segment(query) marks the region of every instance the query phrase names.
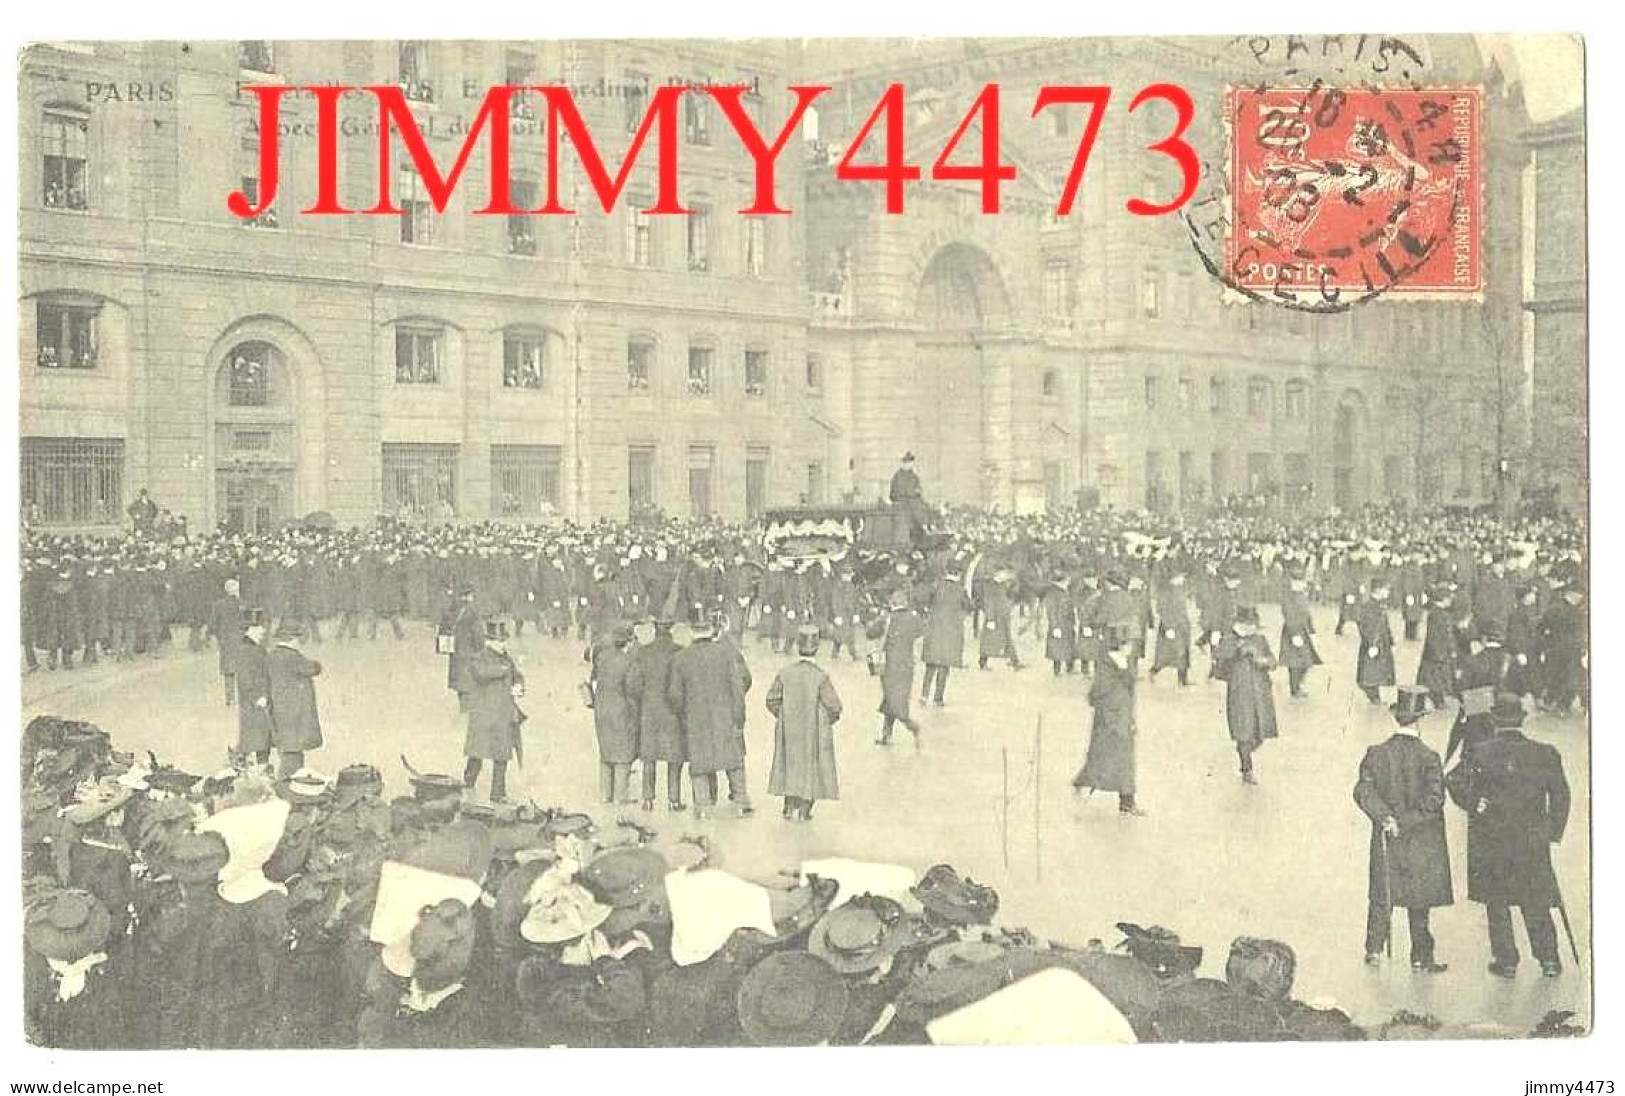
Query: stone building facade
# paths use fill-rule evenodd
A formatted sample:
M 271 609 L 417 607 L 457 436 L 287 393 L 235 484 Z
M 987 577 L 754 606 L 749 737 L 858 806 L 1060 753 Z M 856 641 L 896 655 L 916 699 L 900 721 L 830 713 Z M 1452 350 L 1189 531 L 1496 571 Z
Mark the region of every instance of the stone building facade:
M 1054 198 L 1076 147 L 1080 116 L 1027 117 L 1036 87 L 1088 78 L 1128 93 L 1158 79 L 1185 83 L 1198 103 L 1214 101 L 1229 63 L 1210 42 L 1092 40 L 929 45 L 666 42 L 110 43 L 30 46 L 21 71 L 20 364 L 23 505 L 35 522 L 73 527 L 115 523 L 139 485 L 194 525 L 257 528 L 318 509 L 350 522 L 385 511 L 418 520 L 622 516 L 646 507 L 743 519 L 768 505 L 876 496 L 905 448 L 918 452 L 929 497 L 1035 510 L 1095 494 L 1114 505 L 1191 506 L 1225 493 L 1264 492 L 1308 506 L 1489 492 L 1497 413 L 1484 396 L 1488 346 L 1519 354 L 1518 303 L 1381 302 L 1332 318 L 1226 303 L 1194 258 L 1180 219 L 1127 216 L 1124 199 L 1170 185 L 1140 151 L 1167 118 L 1116 113 L 1104 125 L 1073 217 L 1053 217 Z M 257 188 L 259 142 L 248 82 L 400 85 L 444 168 L 488 84 L 567 81 L 612 171 L 654 86 L 671 81 L 748 84 L 763 128 L 774 132 L 790 111 L 788 84 L 830 82 L 804 155 L 780 158 L 778 192 L 796 216 L 747 218 L 752 164 L 714 106 L 684 107 L 680 152 L 686 218 L 639 214 L 654 195 L 653 156 L 640 158 L 621 201 L 607 216 L 568 155 L 564 183 L 576 216 L 509 218 L 474 214 L 487 195 L 484 154 L 472 156 L 450 208 L 436 216 L 398 146 L 392 185 L 402 216 L 299 217 L 314 197 L 314 100 L 296 96 L 282 110 L 283 178 L 274 217 L 243 225 L 225 209 L 228 191 Z M 983 216 L 971 184 L 913 183 L 905 217 L 884 214 L 879 186 L 834 180 L 830 161 L 891 80 L 909 86 L 910 160 L 929 164 L 983 83 L 1003 85 L 1002 157 L 1019 168 L 997 217 Z M 1486 254 L 1517 264 L 1524 147 L 1517 94 L 1481 71 L 1468 39 L 1447 40 L 1430 59 L 1439 78 L 1487 84 Z M 345 103 L 340 196 L 354 209 L 377 199 L 377 108 L 360 98 Z M 515 195 L 534 199 L 545 182 L 542 126 L 520 116 L 512 135 Z

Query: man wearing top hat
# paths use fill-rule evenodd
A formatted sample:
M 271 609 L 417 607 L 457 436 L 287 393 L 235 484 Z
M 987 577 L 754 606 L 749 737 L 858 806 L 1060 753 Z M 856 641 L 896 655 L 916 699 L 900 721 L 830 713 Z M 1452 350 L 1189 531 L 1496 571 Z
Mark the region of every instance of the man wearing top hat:
M 965 619 L 971 608 L 959 563 L 950 563 L 945 573 L 932 585 L 925 635 L 922 647 L 922 660 L 925 666 L 920 695 L 921 704 L 929 701 L 938 707 L 944 706 L 946 685 L 951 669 L 963 665 L 965 641 Z
M 1306 581 L 1301 571 L 1292 571 L 1289 578 L 1287 591 L 1282 597 L 1281 662 L 1288 668 L 1290 696 L 1296 699 L 1304 697 L 1303 683 L 1309 669 L 1322 663 L 1313 642 L 1314 627 L 1306 592 Z
M 1567 715 L 1585 688 L 1585 650 L 1587 625 L 1578 575 L 1565 575 L 1565 581 L 1558 588 L 1558 597 L 1541 621 L 1540 630 L 1544 684 L 1542 702 L 1547 709 Z
M 279 753 L 279 773 L 287 777 L 304 766 L 305 752 L 322 747 L 323 742 L 314 679 L 323 672 L 321 663 L 305 656 L 300 649 L 304 640 L 304 632 L 295 622 L 288 620 L 279 625 L 271 651 L 267 655 L 270 692 L 270 709 L 273 723 L 272 744 Z
M 1528 739 L 1521 731 L 1525 713 L 1519 697 L 1505 693 L 1497 696 L 1490 711 L 1496 729 L 1493 737 L 1470 747 L 1445 780 L 1450 797 L 1468 816 L 1468 899 L 1484 904 L 1492 956 L 1489 972 L 1506 979 L 1514 978 L 1520 958 L 1512 929 L 1511 906 L 1521 910 L 1531 949 L 1546 977 L 1557 977 L 1562 968 L 1551 910 L 1563 904 L 1551 859 L 1551 846 L 1563 839 L 1571 798 L 1560 755 L 1553 746 Z
M 452 603 L 442 618 L 439 631 L 442 636 L 449 637 L 450 647 L 448 662 L 448 688 L 458 694 L 460 711 L 468 712 L 473 683 L 468 674 L 468 666 L 475 657 L 484 650 L 484 636 L 480 620 L 474 606 L 474 587 L 464 581 L 454 588 Z
M 1510 662 L 1496 624 L 1485 622 L 1475 617 L 1466 636 L 1466 649 L 1459 659 L 1455 686 L 1462 702 L 1451 730 L 1444 756 L 1448 764 L 1464 746 L 1492 738 L 1495 724 L 1490 714 L 1495 696 L 1504 691 L 1503 685 Z
M 214 601 L 210 611 L 210 629 L 218 646 L 218 664 L 223 683 L 225 704 L 230 707 L 236 703 L 236 677 L 235 658 L 241 646 L 240 640 L 244 629 L 244 613 L 238 580 L 231 578 L 223 582 L 223 595 Z
M 709 818 L 715 808 L 718 791 L 717 773 L 726 773 L 731 801 L 743 818 L 754 814 L 746 783 L 744 730 L 746 719 L 745 699 L 752 682 L 743 656 L 734 644 L 718 640 L 721 614 L 704 614 L 696 619 L 691 643 L 671 657 L 667 698 L 681 720 L 688 757 L 696 818 Z
M 629 675 L 635 656 L 636 641 L 632 623 L 622 620 L 612 625 L 605 637 L 591 647 L 591 678 L 593 689 L 593 716 L 600 763 L 600 801 L 607 804 L 632 802 L 629 784 L 631 762 L 637 757 L 639 737 L 638 702 L 629 689 Z
M 526 718 L 516 701 L 524 695 L 524 677 L 507 651 L 508 627 L 504 620 L 490 620 L 485 623 L 481 649 L 468 662 L 466 673 L 470 688 L 468 694 L 468 724 L 465 743 L 464 787 L 474 789 L 484 761 L 492 762 L 491 799 L 499 803 L 507 798 L 506 774 L 509 761 L 517 754 L 522 760 L 521 727 Z
M 273 725 L 270 707 L 271 693 L 268 654 L 265 645 L 267 633 L 264 609 L 252 608 L 242 612 L 243 630 L 234 642 L 236 650 L 233 656 L 235 702 L 238 709 L 238 729 L 237 754 L 263 765 L 269 761 L 272 744 Z M 218 640 L 223 647 L 234 640 L 222 634 Z
M 642 809 L 653 811 L 658 767 L 663 762 L 666 768 L 668 809 L 674 812 L 685 810 L 682 781 L 686 752 L 680 719 L 669 702 L 667 688 L 671 660 L 680 649 L 673 638 L 674 621 L 663 613 L 655 619 L 653 640 L 636 649 L 626 677 L 626 693 L 633 706 L 638 724 L 637 755 L 642 771 Z
M 1393 650 L 1393 639 L 1388 616 L 1388 583 L 1378 576 L 1371 581 L 1369 598 L 1359 606 L 1356 620 L 1360 645 L 1357 663 L 1357 684 L 1372 704 L 1382 703 L 1381 689 L 1396 683 Z
M 1448 966 L 1437 962 L 1429 922 L 1430 908 L 1451 905 L 1453 894 L 1443 809 L 1445 794 L 1442 764 L 1438 754 L 1420 739 L 1420 721 L 1426 711 L 1425 698 L 1417 688 L 1401 687 L 1391 710 L 1397 726 L 1391 737 L 1365 751 L 1352 797 L 1372 823 L 1368 876 L 1368 917 L 1364 948 L 1366 964 L 1376 965 L 1389 945 L 1392 909 L 1399 906 L 1408 912 L 1411 968 L 1418 973 L 1440 973 Z
M 910 706 L 916 661 L 915 646 L 925 632 L 925 624 L 920 615 L 911 605 L 907 588 L 898 588 L 890 596 L 890 609 L 882 642 L 882 699 L 878 709 L 883 718 L 881 731 L 876 740 L 877 745 L 889 745 L 895 723 L 901 721 L 915 737 L 916 747 L 919 743 L 920 727 L 911 715 Z

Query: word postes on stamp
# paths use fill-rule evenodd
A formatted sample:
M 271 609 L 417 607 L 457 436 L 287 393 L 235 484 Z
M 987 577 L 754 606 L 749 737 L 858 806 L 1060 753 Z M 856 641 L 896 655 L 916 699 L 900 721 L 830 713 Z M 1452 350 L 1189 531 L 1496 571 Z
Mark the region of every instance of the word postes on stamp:
M 1478 89 L 1336 88 L 1317 84 L 1308 88 L 1229 88 L 1226 93 L 1230 205 L 1223 277 L 1234 289 L 1301 307 L 1330 311 L 1372 297 L 1477 297 L 1482 291 L 1481 95 Z

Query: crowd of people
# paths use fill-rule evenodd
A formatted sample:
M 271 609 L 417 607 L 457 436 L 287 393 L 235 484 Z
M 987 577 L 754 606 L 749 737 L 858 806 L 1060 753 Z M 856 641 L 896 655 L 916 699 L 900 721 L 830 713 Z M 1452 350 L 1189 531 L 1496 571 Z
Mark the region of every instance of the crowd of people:
M 664 765 L 666 811 L 714 817 L 725 778 L 731 815 L 754 814 L 743 761 L 749 642 L 796 655 L 765 690 L 776 731 L 768 789 L 796 822 L 839 793 L 832 728 L 848 708 L 819 659 L 825 651 L 867 663 L 880 695 L 875 744 L 890 746 L 897 723 L 923 741 L 913 703 L 947 705 L 949 678 L 974 652 L 978 669 L 1023 669 L 1020 647 L 1040 644 L 1052 675 L 1087 674 L 1094 724 L 1076 789 L 1115 793 L 1122 813 L 1137 816 L 1134 744 L 1136 683 L 1168 670 L 1187 686 L 1198 651 L 1226 691 L 1225 714 L 1243 782 L 1257 783 L 1256 751 L 1278 733 L 1271 671 L 1284 665 L 1292 698 L 1319 662 L 1311 605 L 1336 605 L 1336 632 L 1358 631 L 1357 686 L 1375 704 L 1397 684 L 1394 628 L 1422 645 L 1419 671 L 1394 702 L 1396 737 L 1367 753 L 1354 798 L 1373 824 L 1368 963 L 1388 948 L 1392 909 L 1409 910 L 1413 971 L 1440 972 L 1426 911 L 1452 901 L 1442 815 L 1447 793 L 1469 816 L 1469 897 L 1486 905 L 1496 975 L 1516 973 L 1509 908 L 1519 906 L 1543 973 L 1560 974 L 1549 846 L 1562 837 L 1569 797 L 1557 752 L 1518 733 L 1528 703 L 1564 715 L 1586 701 L 1585 529 L 1577 523 L 1383 510 L 1288 520 L 1263 511 L 1229 511 L 1198 522 L 1103 510 L 1025 517 L 962 508 L 934 516 L 931 546 L 771 555 L 758 529 L 712 522 L 436 526 L 295 524 L 264 537 L 159 535 L 150 523 L 116 539 L 24 534 L 24 639 L 30 669 L 162 653 L 183 625 L 192 649 L 216 640 L 226 703 L 239 711 L 232 767 L 205 780 L 120 755 L 91 727 L 36 721 L 25 783 L 33 813 L 31 925 L 77 919 L 88 948 L 66 958 L 35 947 L 39 1024 L 69 1031 L 89 970 L 133 978 L 106 995 L 158 993 L 153 979 L 218 980 L 233 1009 L 147 1014 L 128 1045 L 431 1045 L 948 1040 L 931 1025 L 985 999 L 1028 1000 L 1030 978 L 1124 1039 L 1359 1037 L 1349 1020 L 1290 1001 L 1291 950 L 1275 942 L 1236 941 L 1229 984 L 1196 977 L 1189 950 L 1163 930 L 1128 932 L 1129 954 L 1049 944 L 992 925 L 984 891 L 945 867 L 848 901 L 831 870 L 788 890 L 717 875 L 713 848 L 679 869 L 642 821 L 592 836 L 582 816 L 510 803 L 505 769 L 523 750 L 525 678 L 506 648 L 525 629 L 582 642 L 605 804 L 654 812 Z M 385 804 L 377 769 L 353 766 L 329 781 L 306 758 L 322 744 L 311 646 L 403 631 L 405 619 L 430 622 L 467 726 L 462 777 L 413 774 L 414 795 Z M 686 963 L 680 894 L 701 878 L 718 886 L 686 936 L 710 941 L 703 958 Z M 1429 706 L 1456 710 L 1444 758 L 1407 732 Z M 376 912 L 388 883 L 422 870 L 442 878 L 396 913 Z M 848 971 L 835 958 L 848 936 L 886 962 Z M 540 940 L 522 929 L 541 909 L 575 934 Z M 981 912 L 946 922 L 927 897 L 951 893 Z M 1280 605 L 1279 652 L 1260 631 L 1259 605 Z M 710 994 L 668 1015 L 669 992 Z M 786 1007 L 773 975 L 803 987 Z M 490 797 L 473 798 L 488 763 Z
M 1294 998 L 1295 952 L 1284 942 L 1240 936 L 1229 945 L 1221 978 L 1203 974 L 1204 952 L 1163 927 L 1118 923 L 1119 943 L 1049 941 L 1002 922 L 998 893 L 943 863 L 921 872 L 907 866 L 834 858 L 803 862 L 765 882 L 729 872 L 723 849 L 702 836 L 665 837 L 635 820 L 471 800 L 455 775 L 412 772 L 410 793 L 387 799 L 379 769 L 351 764 L 330 778 L 305 767 L 280 777 L 261 764 L 200 776 L 114 748 L 106 732 L 88 724 L 40 716 L 23 732 L 25 1024 L 31 1042 L 56 1048 L 881 1045 L 937 1043 L 1235 1041 L 1514 1036 L 1525 1032 L 1404 1012 L 1364 1029 L 1339 1009 Z M 1550 1013 L 1533 1034 L 1580 1034 L 1571 1013 Z

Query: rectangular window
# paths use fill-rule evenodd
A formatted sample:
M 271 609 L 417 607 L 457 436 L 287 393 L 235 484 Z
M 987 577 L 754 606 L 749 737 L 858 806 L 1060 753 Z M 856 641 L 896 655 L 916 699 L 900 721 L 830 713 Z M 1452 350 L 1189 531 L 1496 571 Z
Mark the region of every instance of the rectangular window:
M 627 354 L 627 386 L 630 391 L 645 391 L 650 390 L 655 359 L 655 344 L 645 341 L 633 340 L 628 343 Z
M 118 523 L 123 519 L 122 478 L 124 463 L 124 439 L 24 437 L 20 439 L 21 470 L 20 499 L 26 521 L 36 526 Z
M 1165 504 L 1164 457 L 1162 451 L 1148 450 L 1145 455 L 1145 489 L 1144 504 L 1145 508 L 1154 512 L 1162 510 Z
M 505 53 L 505 85 L 513 87 L 525 87 L 533 84 L 536 70 L 536 59 L 532 53 L 510 50 Z M 512 117 L 524 119 L 535 119 L 537 111 L 531 92 L 515 92 L 510 100 Z
M 1195 390 L 1194 381 L 1188 377 L 1181 377 L 1178 381 L 1178 397 L 1180 408 L 1185 411 L 1193 411 L 1195 406 Z
M 1228 455 L 1225 450 L 1217 449 L 1212 452 L 1210 458 L 1210 472 L 1209 479 L 1213 501 L 1220 500 L 1230 493 L 1228 466 Z
M 688 448 L 688 472 L 690 511 L 692 519 L 703 519 L 712 515 L 714 511 L 712 492 L 712 482 L 714 459 L 714 448 L 708 445 L 693 445 Z
M 491 450 L 492 516 L 518 520 L 537 520 L 547 517 L 559 508 L 561 499 L 561 447 L 552 445 L 493 445 Z
M 1290 509 L 1297 509 L 1307 505 L 1312 489 L 1312 481 L 1309 456 L 1305 453 L 1287 453 L 1283 459 L 1284 504 Z
M 1144 377 L 1144 402 L 1147 410 L 1157 410 L 1159 393 L 1159 377 L 1149 375 Z
M 766 265 L 766 219 L 757 215 L 745 218 L 746 232 L 746 246 L 745 263 L 747 276 L 760 277 L 765 273 Z
M 507 215 L 507 249 L 509 254 L 529 256 L 537 254 L 536 218 L 524 212 Z M 536 208 L 539 203 L 540 189 L 538 181 L 527 177 L 512 177 L 509 184 L 511 201 L 514 209 L 527 210 Z
M 1064 321 L 1070 318 L 1071 309 L 1070 268 L 1065 260 L 1051 260 L 1045 263 L 1042 307 L 1045 320 L 1052 323 Z
M 1275 485 L 1274 458 L 1272 454 L 1255 452 L 1248 455 L 1248 492 L 1254 495 L 1267 494 L 1272 491 Z
M 88 174 L 88 114 L 59 110 L 51 110 L 44 114 L 42 133 L 43 164 L 42 169 L 43 201 L 47 208 L 83 210 L 88 208 L 87 178 Z
M 768 376 L 768 355 L 766 351 L 758 350 L 745 350 L 745 395 L 750 398 L 759 398 L 765 395 Z
M 1227 406 L 1227 385 L 1225 379 L 1216 377 L 1210 379 L 1210 413 L 1217 414 L 1225 413 Z
M 1183 450 L 1178 453 L 1177 460 L 1177 480 L 1178 502 L 1181 506 L 1190 504 L 1193 500 L 1193 493 L 1195 489 L 1194 474 L 1194 456 L 1192 452 L 1187 450 Z
M 824 467 L 821 462 L 810 462 L 807 466 L 807 480 L 804 501 L 805 505 L 821 505 L 825 498 L 825 490 Z
M 1307 388 L 1300 382 L 1289 382 L 1284 390 L 1284 412 L 1286 419 L 1299 420 L 1307 417 Z
M 381 446 L 383 505 L 385 512 L 400 518 L 423 521 L 447 520 L 456 516 L 459 448 L 456 444 L 386 443 Z
M 690 396 L 705 397 L 711 395 L 713 387 L 713 371 L 714 349 L 707 347 L 690 346 L 688 355 L 687 391 Z
M 654 510 L 657 506 L 655 469 L 656 449 L 654 445 L 636 444 L 628 448 L 628 494 L 630 510 L 634 515 Z
M 691 90 L 684 94 L 685 132 L 688 143 L 708 146 L 711 142 L 711 104 L 709 96 L 696 90 Z M 701 77 L 698 82 L 702 84 L 710 82 L 707 78 Z
M 1251 381 L 1248 386 L 1248 413 L 1251 418 L 1260 420 L 1269 418 L 1271 399 L 1270 385 L 1263 381 Z
M 269 41 L 243 40 L 238 43 L 239 68 L 243 70 L 264 74 L 276 73 L 273 44 Z
M 421 329 L 397 328 L 396 333 L 395 378 L 397 384 L 439 384 L 441 379 L 442 337 L 441 332 Z
M 632 265 L 647 267 L 653 264 L 652 245 L 653 222 L 646 210 L 654 201 L 646 194 L 632 194 L 629 199 L 626 216 L 626 261 Z
M 824 384 L 823 361 L 820 355 L 810 353 L 806 356 L 805 367 L 805 382 L 807 389 L 815 391 L 821 391 Z
M 1148 318 L 1158 318 L 1161 308 L 1161 276 L 1156 270 L 1147 270 L 1142 273 L 1141 304 L 1143 315 Z
M 761 516 L 767 505 L 770 450 L 766 447 L 752 446 L 747 449 L 745 476 L 745 502 L 747 519 L 753 520 Z
M 415 169 L 410 166 L 402 166 L 398 172 L 398 193 L 396 200 L 402 211 L 400 225 L 400 241 L 407 244 L 426 245 L 432 244 L 435 224 L 433 209 L 424 192 L 423 185 Z
M 690 271 L 703 272 L 709 270 L 709 210 L 703 207 L 694 207 L 686 222 L 686 244 L 687 266 Z
M 228 375 L 228 405 L 232 407 L 264 407 L 270 404 L 271 368 L 269 344 L 261 342 L 249 342 L 237 346 L 230 360 Z
M 402 88 L 407 99 L 422 102 L 433 102 L 436 96 L 430 76 L 428 58 L 430 45 L 424 41 L 401 41 L 398 46 L 398 86 Z
M 97 332 L 98 307 L 88 305 L 68 304 L 41 299 L 36 305 L 36 360 L 39 367 L 53 369 L 95 369 L 99 363 Z
M 1051 368 L 1044 370 L 1041 376 L 1041 395 L 1046 398 L 1053 398 L 1060 395 L 1060 379 L 1058 370 Z
M 503 387 L 510 389 L 541 390 L 545 381 L 545 338 L 539 334 L 509 334 L 503 336 Z
M 646 113 L 648 98 L 648 77 L 642 73 L 629 71 L 624 74 L 624 122 L 626 133 L 635 134 L 640 127 Z
M 240 224 L 248 228 L 275 229 L 279 227 L 274 205 L 267 207 L 256 216 L 239 220 Z M 259 182 L 257 174 L 243 174 L 240 180 L 240 189 L 246 200 L 253 206 L 259 205 Z M 245 151 L 252 151 L 252 155 L 257 158 L 257 143 L 250 145 L 245 141 Z

